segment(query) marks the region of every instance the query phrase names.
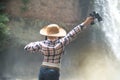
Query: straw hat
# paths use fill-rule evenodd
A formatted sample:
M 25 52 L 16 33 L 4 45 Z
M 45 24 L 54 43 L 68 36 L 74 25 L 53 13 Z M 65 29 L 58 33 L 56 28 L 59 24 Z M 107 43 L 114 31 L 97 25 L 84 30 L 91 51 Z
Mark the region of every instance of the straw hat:
M 49 36 L 62 37 L 66 35 L 66 31 L 62 28 L 60 27 L 56 24 L 49 24 L 49 25 L 44 27 L 40 30 L 40 34 L 45 36 Z

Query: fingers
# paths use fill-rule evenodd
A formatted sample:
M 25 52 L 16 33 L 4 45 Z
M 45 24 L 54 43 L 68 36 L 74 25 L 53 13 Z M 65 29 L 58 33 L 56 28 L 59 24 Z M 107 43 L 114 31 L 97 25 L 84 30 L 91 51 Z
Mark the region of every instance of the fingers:
M 94 21 L 94 18 L 90 16 L 89 18 L 88 16 L 86 20 L 89 21 Z
M 88 16 L 84 22 L 83 22 L 85 26 L 87 26 L 93 22 L 94 20 L 94 18 L 90 16 L 89 17 Z

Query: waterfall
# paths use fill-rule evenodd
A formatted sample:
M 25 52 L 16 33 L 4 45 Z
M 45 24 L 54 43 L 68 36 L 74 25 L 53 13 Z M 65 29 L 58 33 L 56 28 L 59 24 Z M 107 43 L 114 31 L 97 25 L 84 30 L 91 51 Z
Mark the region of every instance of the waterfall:
M 94 6 L 96 11 L 102 15 L 104 21 L 102 22 L 102 26 L 100 26 L 103 31 L 105 32 L 106 40 L 107 43 L 110 47 L 112 52 L 118 60 L 119 58 L 120 60 L 120 51 L 119 53 L 120 47 L 120 7 L 119 3 L 120 5 L 120 0 L 95 0 L 95 6 Z

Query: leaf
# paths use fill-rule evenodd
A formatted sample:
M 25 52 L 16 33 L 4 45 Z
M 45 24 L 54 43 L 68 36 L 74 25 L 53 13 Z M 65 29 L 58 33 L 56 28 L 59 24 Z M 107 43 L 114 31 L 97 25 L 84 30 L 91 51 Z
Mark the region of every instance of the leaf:
M 8 22 L 9 20 L 7 16 L 5 15 L 0 15 L 0 22 Z
M 6 25 L 4 23 L 0 23 L 0 29 L 5 27 Z

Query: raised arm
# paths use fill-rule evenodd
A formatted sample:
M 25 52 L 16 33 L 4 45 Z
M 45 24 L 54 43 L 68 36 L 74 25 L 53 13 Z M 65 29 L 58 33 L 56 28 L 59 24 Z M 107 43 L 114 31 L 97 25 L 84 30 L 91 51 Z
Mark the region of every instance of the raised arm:
M 75 27 L 64 37 L 59 40 L 65 45 L 68 45 L 70 42 L 74 40 L 78 33 L 79 34 L 83 29 L 87 28 L 88 25 L 92 23 L 91 22 L 95 19 L 92 17 L 87 17 L 85 21 Z

